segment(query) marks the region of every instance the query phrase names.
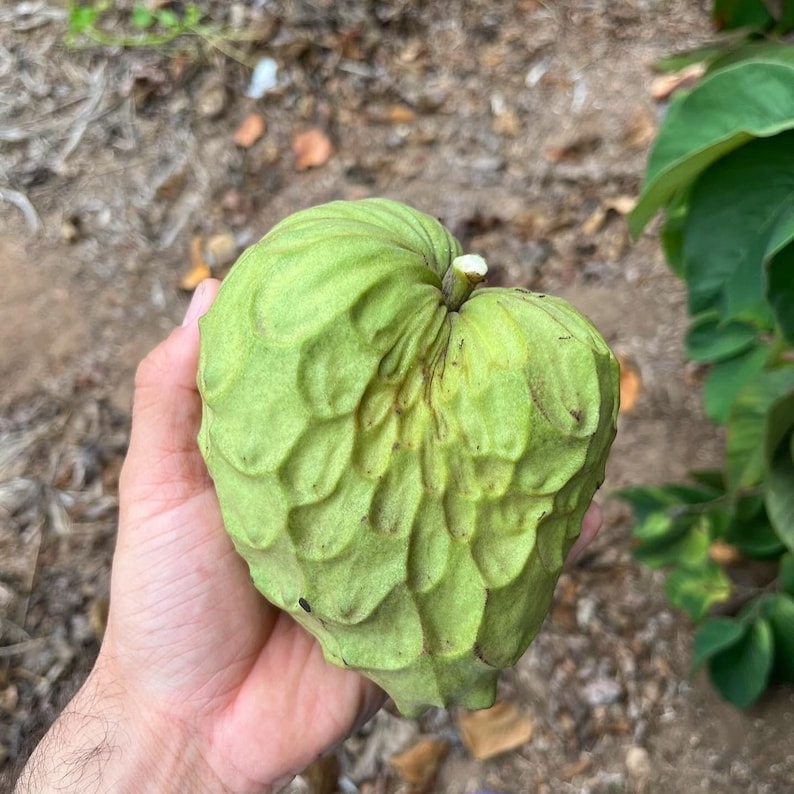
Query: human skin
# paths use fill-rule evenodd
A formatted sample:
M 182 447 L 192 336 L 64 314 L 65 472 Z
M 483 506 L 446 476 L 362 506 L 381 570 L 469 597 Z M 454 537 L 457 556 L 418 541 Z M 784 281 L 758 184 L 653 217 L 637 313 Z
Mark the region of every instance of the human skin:
M 376 686 L 358 674 L 326 663 L 317 642 L 286 615 L 267 603 L 253 588 L 247 568 L 225 533 L 214 490 L 195 440 L 202 413 L 196 382 L 199 338 L 197 320 L 210 307 L 219 283 L 209 279 L 198 286 L 183 324 L 143 360 L 136 374 L 131 439 L 119 486 L 120 509 L 117 545 L 113 563 L 109 617 L 98 659 L 86 682 L 36 748 L 17 783 L 16 794 L 59 792 L 136 794 L 140 792 L 224 792 L 270 794 L 277 791 L 311 761 L 340 742 L 375 713 L 386 698 Z M 577 556 L 598 532 L 601 512 L 591 505 L 568 561 Z

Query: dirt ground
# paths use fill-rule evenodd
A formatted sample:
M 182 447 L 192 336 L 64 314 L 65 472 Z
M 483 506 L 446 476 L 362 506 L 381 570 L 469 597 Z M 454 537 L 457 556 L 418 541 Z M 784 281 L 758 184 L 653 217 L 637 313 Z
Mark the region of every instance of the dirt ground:
M 138 361 L 182 317 L 189 294 L 180 281 L 196 272 L 197 253 L 222 277 L 232 256 L 293 210 L 329 200 L 377 195 L 403 200 L 442 219 L 471 251 L 485 255 L 495 281 L 561 294 L 590 316 L 611 344 L 639 373 L 642 387 L 634 409 L 622 414 L 604 490 L 605 527 L 584 558 L 562 577 L 548 624 L 515 669 L 503 674 L 499 700 L 515 707 L 532 735 L 516 749 L 478 761 L 462 740 L 462 714 L 438 710 L 410 722 L 385 709 L 329 762 L 294 782 L 292 792 L 393 794 L 397 792 L 596 794 L 608 792 L 762 794 L 794 793 L 794 691 L 778 689 L 745 714 L 722 703 L 703 676 L 688 676 L 690 626 L 666 605 L 659 578 L 631 560 L 629 514 L 609 493 L 626 484 L 670 481 L 719 460 L 721 437 L 700 414 L 697 373 L 686 369 L 680 353 L 685 314 L 681 285 L 665 269 L 653 231 L 632 243 L 621 215 L 638 190 L 651 136 L 665 107 L 650 96 L 653 59 L 709 38 L 706 4 L 674 0 L 530 0 L 421 3 L 417 0 L 207 3 L 212 19 L 257 32 L 258 42 L 234 41 L 236 59 L 206 40 L 192 36 L 179 53 L 166 47 L 67 49 L 63 4 L 36 1 L 0 5 L 0 712 L 0 791 L 90 668 L 102 633 L 114 536 L 118 471 L 126 448 L 132 377 Z M 412 786 L 389 760 L 426 737 L 445 740 L 446 752 L 429 782 Z M 263 56 L 277 63 L 277 86 L 258 99 L 245 96 L 253 63 Z M 311 130 L 332 144 L 313 167 L 302 167 L 296 136 Z M 264 123 L 257 140 L 234 140 L 240 123 L 252 112 Z

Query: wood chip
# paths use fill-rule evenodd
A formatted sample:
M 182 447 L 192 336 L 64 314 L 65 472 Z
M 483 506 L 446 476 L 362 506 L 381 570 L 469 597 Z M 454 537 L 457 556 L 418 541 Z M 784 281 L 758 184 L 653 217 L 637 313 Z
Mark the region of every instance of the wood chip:
M 660 101 L 667 99 L 675 92 L 682 89 L 691 88 L 703 75 L 706 69 L 705 65 L 701 63 L 696 63 L 688 66 L 678 72 L 671 74 L 664 74 L 657 77 L 653 80 L 650 90 L 651 95 L 655 100 Z
M 309 168 L 322 166 L 328 161 L 334 152 L 333 145 L 325 132 L 318 128 L 313 128 L 295 136 L 292 141 L 292 150 L 295 157 L 295 167 L 298 172 Z
M 181 277 L 178 283 L 179 288 L 183 290 L 190 291 L 194 290 L 201 281 L 211 276 L 211 270 L 203 255 L 203 243 L 201 235 L 196 235 L 191 239 L 189 252 L 190 258 L 190 265 L 187 271 Z
M 721 565 L 729 565 L 737 563 L 743 559 L 742 555 L 738 548 L 721 540 L 716 540 L 710 544 L 708 552 L 709 557 L 715 562 Z
M 636 150 L 646 148 L 652 141 L 656 133 L 656 124 L 654 115 L 647 108 L 640 108 L 633 113 L 629 118 L 624 129 L 622 141 L 627 148 Z
M 259 113 L 250 113 L 239 124 L 233 135 L 233 143 L 240 148 L 248 149 L 257 141 L 261 138 L 265 131 L 266 127 L 265 119 Z
M 642 383 L 640 374 L 638 369 L 626 356 L 618 355 L 617 357 L 620 367 L 620 413 L 627 413 L 633 410 L 642 388 Z
M 310 765 L 301 775 L 307 787 L 307 794 L 334 794 L 338 789 L 340 771 L 338 759 L 334 754 L 329 754 L 319 758 Z
M 449 749 L 449 743 L 444 739 L 427 738 L 419 741 L 411 747 L 389 759 L 389 764 L 403 781 L 414 786 L 424 786 L 433 778 L 440 763 L 446 755 Z
M 459 714 L 457 722 L 463 744 L 476 760 L 486 760 L 519 747 L 529 741 L 533 732 L 533 726 L 529 718 L 521 714 L 512 703 L 504 701 L 482 711 L 470 712 L 464 711 Z

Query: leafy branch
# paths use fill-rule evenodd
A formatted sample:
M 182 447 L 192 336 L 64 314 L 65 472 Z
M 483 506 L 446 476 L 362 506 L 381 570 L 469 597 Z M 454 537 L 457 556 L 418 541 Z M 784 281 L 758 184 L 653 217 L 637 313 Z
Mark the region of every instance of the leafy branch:
M 667 60 L 664 65 L 704 62 L 707 71 L 698 84 L 674 97 L 650 154 L 641 195 L 629 219 L 630 231 L 637 236 L 660 209 L 664 215 L 660 239 L 670 269 L 685 282 L 690 323 L 684 344 L 687 358 L 708 368 L 702 388 L 706 416 L 725 429 L 725 457 L 720 470 L 691 473 L 693 484 L 629 488 L 618 493 L 634 510 L 635 557 L 650 567 L 666 571 L 665 592 L 670 602 L 687 613 L 695 625 L 692 668 L 706 666 L 717 689 L 738 707 L 750 706 L 775 681 L 794 681 L 794 277 L 794 47 L 777 37 L 794 28 L 794 2 L 714 0 L 712 18 L 720 29 L 734 31 L 711 46 Z M 746 581 L 761 568 L 766 579 Z

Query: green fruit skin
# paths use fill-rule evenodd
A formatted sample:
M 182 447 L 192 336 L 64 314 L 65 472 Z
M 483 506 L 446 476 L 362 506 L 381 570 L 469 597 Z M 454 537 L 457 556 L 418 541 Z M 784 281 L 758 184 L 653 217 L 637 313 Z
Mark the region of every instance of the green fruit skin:
M 327 661 L 362 673 L 383 687 L 403 714 L 414 716 L 430 706 L 488 707 L 494 702 L 498 671 L 515 663 L 537 633 L 549 609 L 556 581 L 593 495 L 603 481 L 605 462 L 615 434 L 619 394 L 618 363 L 590 322 L 563 300 L 519 289 L 479 288 L 455 311 L 448 310 L 440 289 L 442 276 L 461 250 L 459 244 L 437 220 L 385 198 L 325 204 L 290 216 L 244 253 L 223 283 L 211 309 L 202 319 L 198 384 L 204 405 L 199 444 L 217 491 L 226 529 L 250 569 L 254 584 L 269 601 L 290 614 L 320 641 Z

